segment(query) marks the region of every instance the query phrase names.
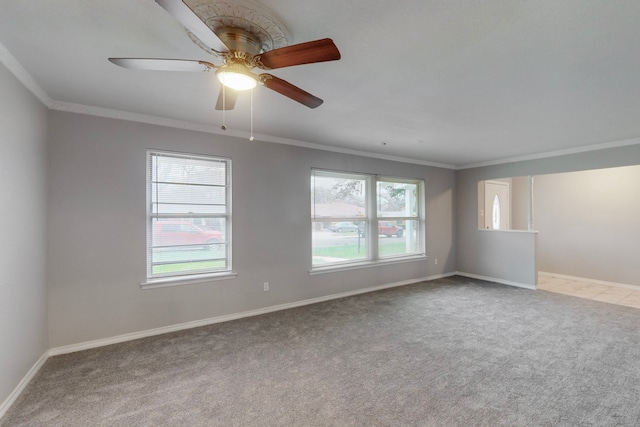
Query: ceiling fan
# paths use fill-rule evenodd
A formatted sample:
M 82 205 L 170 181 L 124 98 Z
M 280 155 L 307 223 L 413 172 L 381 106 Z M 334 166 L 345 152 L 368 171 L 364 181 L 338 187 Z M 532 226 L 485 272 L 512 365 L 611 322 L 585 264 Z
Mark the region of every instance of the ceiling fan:
M 254 74 L 251 70 L 255 68 L 267 70 L 312 63 L 339 60 L 341 56 L 339 51 L 332 40 L 328 38 L 283 47 L 263 52 L 263 48 L 259 37 L 248 30 L 232 26 L 223 26 L 212 30 L 195 12 L 188 4 L 181 0 L 154 0 L 175 18 L 213 54 L 222 60 L 222 65 L 216 65 L 208 61 L 200 60 L 142 58 L 108 58 L 112 63 L 128 69 L 197 72 L 209 72 L 213 70 L 222 86 L 216 105 L 217 110 L 229 110 L 234 108 L 239 91 L 251 89 L 260 84 L 310 108 L 316 108 L 322 104 L 323 100 L 286 81 L 268 73 Z

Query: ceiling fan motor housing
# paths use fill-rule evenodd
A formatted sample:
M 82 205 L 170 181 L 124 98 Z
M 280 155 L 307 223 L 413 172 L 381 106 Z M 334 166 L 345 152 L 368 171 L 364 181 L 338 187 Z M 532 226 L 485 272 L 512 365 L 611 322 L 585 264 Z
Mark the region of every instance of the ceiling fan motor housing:
M 261 42 L 258 37 L 251 33 L 240 28 L 230 27 L 223 27 L 216 30 L 216 34 L 225 45 L 233 52 L 245 52 L 252 56 L 261 53 L 262 49 Z
M 182 0 L 200 20 L 213 32 L 217 35 L 230 50 L 237 50 L 228 43 L 235 44 L 232 40 L 245 39 L 244 43 L 248 53 L 254 55 L 290 45 L 290 37 L 284 25 L 266 8 L 258 0 Z M 218 54 L 209 47 L 204 44 L 188 30 L 189 35 L 196 44 L 209 53 Z

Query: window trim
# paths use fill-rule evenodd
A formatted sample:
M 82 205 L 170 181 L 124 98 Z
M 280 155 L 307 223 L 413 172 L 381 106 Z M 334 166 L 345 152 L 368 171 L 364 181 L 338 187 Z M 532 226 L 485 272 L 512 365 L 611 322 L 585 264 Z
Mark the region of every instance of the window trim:
M 376 188 L 375 194 L 376 214 L 376 224 L 375 231 L 379 239 L 379 223 L 382 221 L 394 222 L 393 221 L 408 221 L 417 221 L 420 237 L 417 242 L 419 246 L 418 251 L 405 254 L 382 256 L 378 255 L 378 259 L 385 260 L 411 257 L 413 255 L 420 255 L 425 256 L 426 230 L 424 196 L 424 180 L 420 179 L 414 179 L 385 176 L 376 176 L 375 180 Z M 417 186 L 416 203 L 418 214 L 416 217 L 410 216 L 395 216 L 391 217 L 383 216 L 378 216 L 377 208 L 378 196 L 377 188 L 379 182 L 397 183 L 412 184 Z
M 232 279 L 237 278 L 237 273 L 234 271 L 226 271 L 220 273 L 198 274 L 179 276 L 168 276 L 151 279 L 141 283 L 140 285 L 143 290 L 150 289 L 176 286 L 187 285 Z
M 369 261 L 365 261 L 357 263 L 356 262 L 345 264 L 346 263 L 334 264 L 329 264 L 311 268 L 309 271 L 309 275 L 316 275 L 335 272 L 361 269 L 379 266 L 406 263 L 420 261 L 424 261 L 428 259 L 427 255 L 423 253 L 419 254 L 414 253 L 409 256 L 397 257 L 387 257 Z
M 310 189 L 310 197 L 312 204 L 312 209 L 310 219 L 310 229 L 313 234 L 313 222 L 365 221 L 367 228 L 366 234 L 375 238 L 366 238 L 367 258 L 333 262 L 316 265 L 313 264 L 313 242 L 311 248 L 312 254 L 311 261 L 310 275 L 372 267 L 382 265 L 426 260 L 426 229 L 425 180 L 420 178 L 395 177 L 384 175 L 351 172 L 335 171 L 317 168 L 311 168 L 311 175 L 312 185 Z M 401 220 L 417 220 L 419 229 L 418 243 L 419 251 L 405 254 L 379 256 L 379 246 L 378 221 L 394 221 L 396 217 L 379 217 L 377 209 L 378 194 L 377 190 L 378 182 L 389 182 L 414 184 L 418 186 L 417 196 L 418 217 L 397 217 Z M 313 192 L 315 187 L 313 180 L 315 176 L 360 179 L 366 179 L 365 201 L 366 207 L 366 218 L 358 217 L 315 217 L 313 210 L 314 203 Z
M 231 158 L 206 154 L 201 154 L 178 152 L 151 148 L 146 150 L 146 216 L 145 220 L 146 238 L 146 280 L 140 284 L 142 289 L 147 289 L 222 280 L 235 278 L 238 274 L 232 270 L 232 164 Z M 159 215 L 153 212 L 153 188 L 152 165 L 154 156 L 164 156 L 176 158 L 199 159 L 207 161 L 224 162 L 226 179 L 225 191 L 226 214 L 201 214 L 175 213 Z M 153 220 L 159 218 L 185 218 L 190 216 L 197 218 L 224 218 L 226 230 L 226 260 L 227 264 L 225 269 L 210 271 L 202 270 L 196 271 L 192 270 L 183 272 L 153 275 L 152 270 L 152 246 Z

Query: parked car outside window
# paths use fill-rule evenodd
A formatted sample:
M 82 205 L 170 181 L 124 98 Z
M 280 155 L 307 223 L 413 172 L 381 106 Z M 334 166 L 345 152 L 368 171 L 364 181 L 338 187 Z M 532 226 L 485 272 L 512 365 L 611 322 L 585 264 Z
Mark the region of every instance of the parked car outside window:
M 403 237 L 404 230 L 396 224 L 390 221 L 379 221 L 378 226 L 378 231 L 379 235 L 384 235 L 390 237 L 394 235 L 398 237 Z
M 173 247 L 178 246 L 201 246 L 205 249 L 211 250 L 215 250 L 219 249 L 220 245 L 224 240 L 222 233 L 216 230 L 207 230 L 199 227 L 188 221 L 172 220 L 161 220 L 156 222 L 153 231 L 153 243 L 154 247 L 169 246 Z
M 390 221 L 379 221 L 378 226 L 378 235 L 381 236 L 391 237 L 393 236 L 402 237 L 404 233 L 404 229 L 396 224 Z M 363 236 L 365 235 L 365 231 L 364 226 L 360 226 L 359 233 Z
M 340 222 L 332 224 L 328 229 L 334 232 L 353 232 L 358 230 L 358 226 L 352 223 L 346 222 Z

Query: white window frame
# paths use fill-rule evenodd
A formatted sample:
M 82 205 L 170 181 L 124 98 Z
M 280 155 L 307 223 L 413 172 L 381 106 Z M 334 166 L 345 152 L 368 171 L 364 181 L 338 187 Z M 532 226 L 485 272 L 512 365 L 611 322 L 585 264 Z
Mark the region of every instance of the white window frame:
M 146 250 L 147 280 L 140 286 L 145 289 L 181 285 L 234 278 L 238 275 L 232 270 L 232 221 L 231 200 L 232 181 L 231 159 L 217 156 L 181 153 L 154 149 L 148 149 L 146 156 L 146 194 Z M 153 176 L 153 158 L 159 156 L 180 159 L 195 159 L 225 164 L 226 179 L 225 188 L 226 199 L 225 201 L 226 209 L 225 213 L 196 213 L 186 212 L 162 213 L 154 212 L 153 206 L 153 185 L 157 178 Z M 220 218 L 225 220 L 225 237 L 226 249 L 225 258 L 226 268 L 209 270 L 191 270 L 168 273 L 153 273 L 153 261 L 152 257 L 153 247 L 153 219 L 171 219 L 173 218 Z
M 417 221 L 417 228 L 418 246 L 417 251 L 404 254 L 396 254 L 383 256 L 379 255 L 379 259 L 392 259 L 413 257 L 417 255 L 424 256 L 425 252 L 424 247 L 425 226 L 424 201 L 424 181 L 419 179 L 398 178 L 396 177 L 376 176 L 375 182 L 376 186 L 375 191 L 376 217 L 375 221 L 376 225 L 375 229 L 376 237 L 379 237 L 379 230 L 378 223 L 381 221 L 395 222 L 404 220 L 405 226 L 408 221 Z M 379 182 L 395 183 L 402 184 L 411 184 L 417 186 L 416 203 L 418 211 L 417 216 L 378 216 L 377 212 L 378 202 L 378 195 L 377 188 Z M 379 241 L 376 238 L 376 243 Z
M 366 235 L 371 237 L 366 239 L 367 258 L 333 262 L 314 265 L 312 255 L 310 274 L 316 274 L 340 270 L 347 270 L 357 268 L 363 268 L 384 263 L 406 262 L 426 259 L 425 246 L 426 237 L 425 220 L 425 185 L 424 180 L 420 179 L 393 177 L 351 172 L 341 172 L 314 168 L 311 172 L 311 200 L 312 204 L 310 229 L 313 233 L 313 223 L 318 222 L 343 222 L 366 221 Z M 366 217 L 316 217 L 313 207 L 314 181 L 315 176 L 331 177 L 347 179 L 363 179 L 367 182 L 365 191 Z M 411 183 L 418 186 L 417 197 L 418 216 L 378 217 L 377 206 L 378 199 L 377 190 L 377 182 Z M 418 251 L 409 253 L 383 256 L 379 256 L 379 248 L 378 221 L 394 221 L 396 220 L 417 220 L 418 226 Z

